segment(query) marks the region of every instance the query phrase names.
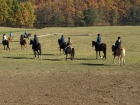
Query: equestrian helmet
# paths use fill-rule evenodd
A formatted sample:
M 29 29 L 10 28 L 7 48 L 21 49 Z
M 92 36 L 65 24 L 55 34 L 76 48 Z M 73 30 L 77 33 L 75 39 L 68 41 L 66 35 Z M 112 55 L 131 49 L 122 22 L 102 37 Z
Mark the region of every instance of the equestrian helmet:
M 118 39 L 121 39 L 120 35 L 119 37 L 118 35 Z
M 34 38 L 35 37 L 38 35 L 34 34 Z
M 70 39 L 70 38 L 71 37 L 67 38 Z

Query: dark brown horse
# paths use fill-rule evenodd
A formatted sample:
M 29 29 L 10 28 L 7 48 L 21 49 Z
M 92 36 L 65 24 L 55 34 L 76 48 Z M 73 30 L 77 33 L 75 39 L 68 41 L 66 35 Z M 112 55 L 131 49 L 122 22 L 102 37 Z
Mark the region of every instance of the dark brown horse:
M 119 60 L 118 64 L 120 64 L 118 65 L 125 64 L 125 49 L 122 47 L 120 47 L 116 49 L 115 52 L 113 60 L 113 65 L 115 63 L 115 59 L 117 55 L 118 57 L 118 62 Z M 114 51 L 115 47 L 115 45 L 112 45 L 112 53 Z
M 96 56 L 96 60 L 98 57 L 98 52 L 99 50 L 99 54 L 100 58 L 105 58 L 106 60 L 106 51 L 107 47 L 105 43 L 101 43 L 99 46 L 97 43 L 98 42 L 92 41 L 92 47 L 95 46 Z M 100 52 L 101 51 L 103 51 L 103 55 L 104 53 L 103 57 L 101 57 Z
M 61 49 L 63 49 L 63 53 L 65 54 L 66 42 L 61 43 L 61 41 L 62 40 L 58 39 L 59 49 L 60 47 L 60 52 L 61 54 Z
M 75 59 L 74 58 L 75 53 L 75 49 L 70 47 L 68 47 L 65 52 L 66 54 L 66 61 L 69 53 L 71 60 Z
M 24 46 L 25 49 L 27 46 L 27 41 L 24 37 L 24 35 L 21 35 L 20 38 L 20 42 L 21 48 L 22 50 Z
M 42 53 L 41 44 L 39 43 L 36 45 L 34 45 L 34 42 L 31 38 L 30 43 L 31 46 L 32 44 L 32 48 L 34 52 L 35 58 L 36 56 L 36 52 L 38 55 L 38 59 L 40 55 L 40 58 Z
M 2 42 L 4 47 L 4 51 L 6 49 L 6 50 L 9 49 L 10 51 L 9 45 L 9 41 L 7 40 L 3 40 Z M 6 45 L 8 47 L 6 48 L 5 47 Z

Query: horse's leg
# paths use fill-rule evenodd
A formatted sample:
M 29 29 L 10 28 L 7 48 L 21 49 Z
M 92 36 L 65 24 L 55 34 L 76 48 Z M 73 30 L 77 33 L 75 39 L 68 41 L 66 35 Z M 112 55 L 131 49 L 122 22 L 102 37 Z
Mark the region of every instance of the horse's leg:
M 98 57 L 98 52 L 96 50 L 96 60 Z
M 113 63 L 114 65 L 115 63 L 115 56 L 114 54 Z
M 36 58 L 36 51 L 34 51 L 34 54 Z
M 67 59 L 68 53 L 67 55 L 66 53 L 66 61 Z
M 5 49 L 5 45 L 3 45 L 4 47 L 4 51 Z
M 40 54 L 39 51 L 37 51 L 38 57 L 38 59 Z
M 9 49 L 10 50 L 9 46 L 9 42 L 7 42 L 7 49 Z
M 121 61 L 121 57 L 119 55 L 118 60 L 118 65 L 120 65 Z
M 99 56 L 101 59 L 100 50 L 99 52 Z

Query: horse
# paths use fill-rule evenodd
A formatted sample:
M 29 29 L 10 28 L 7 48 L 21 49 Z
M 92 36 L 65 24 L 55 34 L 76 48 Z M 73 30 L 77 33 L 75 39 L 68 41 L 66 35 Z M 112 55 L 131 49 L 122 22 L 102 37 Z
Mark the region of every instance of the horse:
M 23 38 L 27 38 L 29 41 L 29 37 L 31 37 L 31 33 L 28 34 L 23 36 L 25 37 Z
M 31 46 L 32 44 L 32 48 L 34 52 L 35 58 L 36 56 L 36 52 L 38 55 L 38 59 L 40 55 L 40 58 L 42 53 L 41 47 L 41 44 L 39 42 L 38 44 L 33 46 L 34 42 L 31 38 L 30 43 Z
M 120 47 L 116 49 L 113 60 L 113 64 L 115 63 L 115 59 L 117 55 L 118 57 L 118 63 L 119 65 L 124 64 L 125 64 L 125 49 L 122 47 Z M 114 51 L 115 45 L 112 45 L 112 53 Z
M 21 35 L 20 37 L 20 41 L 21 49 L 23 49 L 23 45 L 25 49 L 27 46 L 27 41 L 24 37 L 24 35 Z
M 75 53 L 75 49 L 70 46 L 65 50 L 66 57 L 66 61 L 69 53 L 70 55 L 71 60 L 75 59 L 74 58 Z
M 63 53 L 65 54 L 65 49 L 67 45 L 66 46 L 66 42 L 61 43 L 61 41 L 62 40 L 58 39 L 59 49 L 60 47 L 60 52 L 61 54 L 61 49 L 63 49 Z
M 9 42 L 12 42 L 13 37 L 11 36 L 9 36 L 8 39 Z
M 9 45 L 9 41 L 7 40 L 3 40 L 2 42 L 4 47 L 4 51 L 6 49 L 6 50 L 9 49 L 10 51 Z M 6 45 L 8 47 L 6 48 L 5 47 Z
M 95 46 L 96 56 L 96 60 L 98 57 L 98 52 L 99 50 L 99 54 L 100 58 L 104 58 L 106 59 L 106 53 L 107 47 L 105 43 L 101 43 L 99 46 L 97 43 L 98 42 L 92 41 L 92 47 Z M 104 53 L 103 57 L 100 55 L 100 51 L 103 51 L 103 55 Z

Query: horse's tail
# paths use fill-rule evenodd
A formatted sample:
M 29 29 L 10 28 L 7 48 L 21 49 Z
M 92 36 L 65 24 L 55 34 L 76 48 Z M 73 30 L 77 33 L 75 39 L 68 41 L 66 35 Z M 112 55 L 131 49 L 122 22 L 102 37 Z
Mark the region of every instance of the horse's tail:
M 72 49 L 73 59 L 75 55 L 75 49 L 73 47 Z
M 9 46 L 9 41 L 7 39 L 7 48 L 10 49 Z
M 123 47 L 121 50 L 121 56 L 124 57 L 125 55 L 125 49 Z
M 39 45 L 40 55 L 42 55 L 42 50 L 40 42 Z
M 105 43 L 104 50 L 104 54 L 106 60 L 106 55 L 107 49 L 107 45 Z

